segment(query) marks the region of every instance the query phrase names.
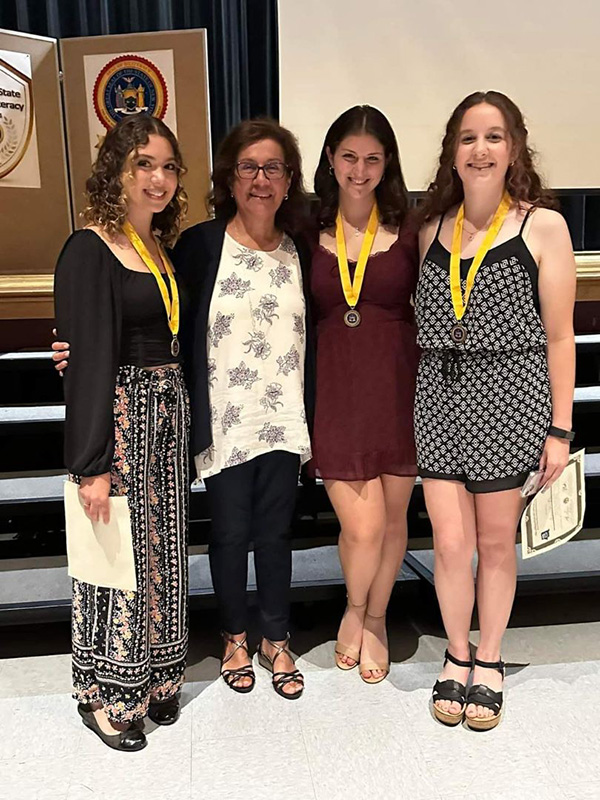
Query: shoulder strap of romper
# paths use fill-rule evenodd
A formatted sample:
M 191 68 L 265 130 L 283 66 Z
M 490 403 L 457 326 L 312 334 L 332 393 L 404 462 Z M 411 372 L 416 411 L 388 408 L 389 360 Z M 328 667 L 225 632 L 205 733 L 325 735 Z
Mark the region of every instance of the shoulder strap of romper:
M 519 231 L 519 236 L 522 237 L 525 226 L 530 216 L 535 209 L 537 207 L 531 205 L 527 211 Z
M 434 241 L 438 239 L 445 216 L 445 214 L 441 214 Z

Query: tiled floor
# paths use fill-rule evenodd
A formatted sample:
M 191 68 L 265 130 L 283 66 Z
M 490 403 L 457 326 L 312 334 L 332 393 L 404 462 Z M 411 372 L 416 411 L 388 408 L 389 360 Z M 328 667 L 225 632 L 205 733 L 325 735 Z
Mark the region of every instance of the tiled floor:
M 69 695 L 68 628 L 64 624 L 25 630 L 0 630 L 4 658 L 0 660 L 0 800 L 143 800 L 397 800 L 600 800 L 600 720 L 596 712 L 600 693 L 600 597 L 590 595 L 519 599 L 506 639 L 504 657 L 521 665 L 510 669 L 506 684 L 506 716 L 496 731 L 479 735 L 464 728 L 448 729 L 436 724 L 427 707 L 444 645 L 435 615 L 413 595 L 407 614 L 405 598 L 394 601 L 389 624 L 395 662 L 389 679 L 376 687 L 362 683 L 356 671 L 345 673 L 332 667 L 333 635 L 340 610 L 337 601 L 317 603 L 312 611 L 320 623 L 294 636 L 307 686 L 304 697 L 292 704 L 274 695 L 266 671 L 257 668 L 257 688 L 249 695 L 236 695 L 217 678 L 216 615 L 209 611 L 194 615 L 193 644 L 180 721 L 171 728 L 157 728 L 147 721 L 148 747 L 138 754 L 114 753 L 81 725 Z

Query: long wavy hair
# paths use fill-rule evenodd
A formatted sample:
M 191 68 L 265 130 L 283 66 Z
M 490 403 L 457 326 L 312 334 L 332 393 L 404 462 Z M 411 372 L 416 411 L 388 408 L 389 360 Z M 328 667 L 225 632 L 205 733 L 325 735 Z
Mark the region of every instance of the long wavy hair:
M 282 149 L 291 182 L 285 199 L 275 214 L 275 225 L 280 230 L 295 233 L 304 227 L 307 215 L 308 203 L 303 181 L 301 156 L 296 138 L 290 131 L 271 118 L 261 117 L 243 121 L 231 129 L 220 145 L 215 157 L 212 179 L 213 187 L 207 199 L 208 210 L 213 212 L 216 218 L 228 221 L 236 215 L 237 207 L 231 191 L 231 186 L 235 176 L 235 167 L 242 150 L 251 145 L 264 140 L 276 141 Z
M 497 91 L 474 92 L 462 100 L 453 112 L 447 124 L 442 144 L 436 176 L 429 187 L 420 211 L 421 218 L 426 221 L 446 213 L 452 207 L 461 203 L 464 198 L 463 184 L 456 170 L 453 169 L 462 120 L 467 110 L 479 104 L 485 103 L 495 106 L 502 113 L 513 148 L 513 162 L 506 175 L 506 188 L 511 196 L 519 202 L 530 203 L 538 207 L 557 208 L 558 204 L 554 195 L 545 185 L 535 166 L 536 153 L 528 143 L 528 132 L 521 111 L 513 101 L 505 95 Z
M 178 237 L 183 220 L 187 211 L 187 196 L 181 182 L 181 177 L 186 171 L 177 140 L 172 132 L 160 119 L 141 113 L 122 120 L 106 134 L 86 185 L 86 206 L 81 215 L 87 222 L 101 228 L 111 237 L 120 233 L 127 217 L 127 201 L 122 182 L 123 173 L 131 173 L 133 160 L 138 150 L 148 143 L 150 135 L 158 135 L 166 139 L 172 147 L 175 162 L 178 168 L 178 182 L 175 194 L 164 210 L 153 216 L 152 226 L 165 246 L 172 247 Z
M 384 149 L 386 163 L 384 175 L 375 190 L 376 199 L 382 224 L 400 228 L 408 212 L 409 205 L 407 191 L 401 167 L 398 144 L 393 130 L 388 120 L 382 112 L 375 108 L 367 105 L 358 105 L 347 110 L 334 121 L 327 132 L 314 178 L 315 192 L 320 199 L 319 223 L 322 229 L 335 225 L 339 202 L 339 187 L 328 158 L 327 148 L 333 155 L 343 139 L 351 135 L 369 134 L 379 142 Z

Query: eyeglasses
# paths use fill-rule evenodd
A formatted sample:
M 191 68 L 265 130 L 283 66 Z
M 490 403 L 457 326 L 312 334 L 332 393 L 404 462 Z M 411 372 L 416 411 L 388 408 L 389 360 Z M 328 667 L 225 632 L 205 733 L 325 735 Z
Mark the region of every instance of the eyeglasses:
M 285 177 L 289 170 L 287 165 L 281 161 L 275 160 L 270 161 L 263 165 L 258 165 L 255 161 L 243 160 L 236 163 L 235 168 L 236 174 L 241 179 L 248 180 L 255 179 L 261 169 L 266 177 L 271 180 L 276 179 L 281 179 Z

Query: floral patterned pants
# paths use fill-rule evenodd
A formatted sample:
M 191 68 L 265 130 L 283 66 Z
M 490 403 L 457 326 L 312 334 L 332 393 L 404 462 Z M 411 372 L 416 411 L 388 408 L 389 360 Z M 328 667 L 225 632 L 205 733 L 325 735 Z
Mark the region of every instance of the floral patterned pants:
M 187 573 L 188 457 L 189 403 L 181 368 L 160 368 L 151 372 L 132 366 L 122 366 L 118 373 L 114 400 L 115 448 L 111 476 L 111 494 L 127 496 L 130 511 L 138 591 L 124 591 L 94 586 L 73 580 L 72 633 L 74 697 L 81 702 L 101 702 L 112 721 L 127 722 L 145 716 L 150 698 L 163 701 L 176 693 L 183 681 L 188 642 Z

